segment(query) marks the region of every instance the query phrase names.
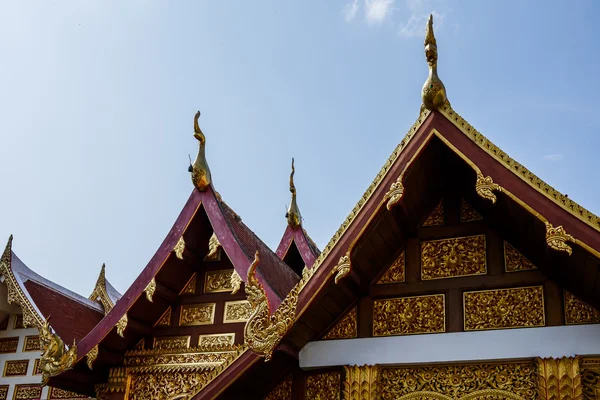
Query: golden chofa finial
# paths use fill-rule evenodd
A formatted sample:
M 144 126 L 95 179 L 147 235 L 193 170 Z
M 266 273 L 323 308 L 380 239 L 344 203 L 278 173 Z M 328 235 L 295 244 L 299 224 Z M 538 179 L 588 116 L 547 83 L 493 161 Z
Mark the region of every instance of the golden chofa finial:
M 447 102 L 446 91 L 444 85 L 437 75 L 437 60 L 438 58 L 436 40 L 434 35 L 433 26 L 433 15 L 430 15 L 427 23 L 425 41 L 425 53 L 428 65 L 429 65 L 429 75 L 422 89 L 422 98 L 423 106 L 431 111 L 442 106 Z
M 199 150 L 195 161 L 188 169 L 191 174 L 192 182 L 197 189 L 201 191 L 205 191 L 211 183 L 211 175 L 205 155 L 205 137 L 198 124 L 198 120 L 200 116 L 200 111 L 198 111 L 194 118 L 194 136 L 199 142 Z
M 294 164 L 294 160 L 292 157 L 292 170 L 290 176 L 290 191 L 292 195 L 291 201 L 290 205 L 286 214 L 286 218 L 290 227 L 295 228 L 301 225 L 301 216 L 299 208 L 297 204 L 296 197 L 296 190 L 293 179 L 295 171 Z

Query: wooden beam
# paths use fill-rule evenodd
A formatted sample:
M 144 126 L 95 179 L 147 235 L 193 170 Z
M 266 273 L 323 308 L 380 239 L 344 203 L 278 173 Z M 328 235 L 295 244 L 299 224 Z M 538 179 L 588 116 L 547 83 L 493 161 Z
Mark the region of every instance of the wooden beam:
M 156 287 L 155 294 L 164 299 L 171 304 L 175 302 L 178 296 L 178 294 L 174 291 L 163 285 L 157 282 L 156 283 Z

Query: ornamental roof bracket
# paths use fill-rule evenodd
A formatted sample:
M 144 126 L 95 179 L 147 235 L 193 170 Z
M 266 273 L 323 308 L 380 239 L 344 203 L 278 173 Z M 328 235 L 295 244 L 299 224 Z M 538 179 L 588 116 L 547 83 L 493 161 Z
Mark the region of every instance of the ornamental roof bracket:
M 296 190 L 293 178 L 295 173 L 294 160 L 292 157 L 292 167 L 289 184 L 290 184 L 290 191 L 292 196 L 290 205 L 285 215 L 288 222 L 288 225 L 292 228 L 296 228 L 300 226 L 302 222 L 302 219 L 299 208 L 297 204 L 296 195 Z
M 437 73 L 437 62 L 438 58 L 436 41 L 433 29 L 433 16 L 432 13 L 429 17 L 426 28 L 426 34 L 424 43 L 426 59 L 429 66 L 429 75 L 423 86 L 422 93 L 422 97 L 423 107 L 429 110 L 435 110 L 442 106 L 448 102 L 445 87 Z
M 107 284 L 105 274 L 105 264 L 103 263 L 102 267 L 95 286 L 89 298 L 91 300 L 97 302 L 101 304 L 104 310 L 104 314 L 107 315 L 111 310 L 114 306 L 114 302 L 109 295 L 107 289 Z
M 192 181 L 195 187 L 200 191 L 204 191 L 211 185 L 211 174 L 205 155 L 205 137 L 198 124 L 198 120 L 200 116 L 200 110 L 195 114 L 194 121 L 194 137 L 199 141 L 199 150 L 195 162 L 190 166 L 188 170 L 191 174 Z

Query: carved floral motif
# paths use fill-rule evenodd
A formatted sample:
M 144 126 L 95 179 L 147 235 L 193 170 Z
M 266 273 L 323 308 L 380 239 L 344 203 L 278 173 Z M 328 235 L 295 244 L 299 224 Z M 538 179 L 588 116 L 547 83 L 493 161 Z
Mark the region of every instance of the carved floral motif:
M 545 326 L 544 301 L 543 286 L 530 287 L 464 292 L 464 327 L 465 331 L 474 330 L 500 329 L 509 328 Z
M 17 352 L 19 339 L 18 337 L 7 337 L 5 338 L 0 338 L 0 353 L 12 353 Z
M 277 385 L 263 400 L 292 400 L 292 376 L 290 375 Z
M 48 400 L 57 400 L 64 399 L 68 400 L 81 399 L 89 399 L 89 397 L 84 395 L 79 394 L 54 387 L 49 387 L 49 393 Z
M 193 273 L 190 279 L 180 293 L 180 294 L 185 295 L 191 295 L 195 294 L 196 290 L 196 287 L 197 273 Z
M 219 346 L 233 345 L 235 341 L 235 333 L 225 333 L 223 334 L 218 334 L 200 335 L 198 344 L 200 347 Z
M 8 400 L 8 395 L 9 385 L 0 385 L 0 400 Z
M 232 291 L 232 276 L 234 269 L 226 270 L 207 271 L 205 279 L 204 292 L 209 293 L 228 292 Z
M 42 391 L 42 387 L 38 385 L 29 385 L 16 385 L 14 391 L 13 400 L 36 400 L 41 399 Z
M 43 352 L 41 357 L 39 366 L 42 371 L 42 384 L 46 385 L 50 377 L 56 376 L 67 370 L 71 369 L 77 357 L 77 347 L 74 340 L 72 345 L 68 348 L 57 334 L 53 333 L 47 319 L 44 324 L 39 328 L 40 342 Z
M 445 332 L 445 297 L 442 293 L 436 295 L 432 295 L 398 298 L 394 299 L 378 300 L 374 301 L 373 322 L 373 336 L 382 336 L 429 333 Z
M 380 391 L 380 400 L 434 399 L 438 400 L 479 399 L 535 399 L 537 394 L 537 370 L 534 362 L 526 363 L 484 364 L 450 366 L 382 368 L 378 384 Z
M 86 357 L 86 363 L 89 369 L 93 371 L 93 364 L 97 358 L 99 354 L 99 348 L 97 343 L 87 354 Z
M 332 372 L 328 372 L 309 375 L 306 379 L 306 386 L 305 399 L 315 399 L 340 400 L 341 378 L 341 374 L 337 371 Z
M 153 296 L 156 289 L 156 282 L 154 276 L 151 281 L 148 284 L 144 291 L 146 295 L 147 300 L 151 302 L 153 301 Z
M 232 292 L 232 294 L 236 294 L 239 290 L 243 281 L 239 274 L 238 274 L 236 270 L 233 270 L 230 280 L 230 284 Z
M 570 256 L 572 253 L 572 248 L 566 242 L 575 242 L 574 237 L 566 233 L 566 231 L 563 226 L 554 227 L 550 224 L 546 222 L 546 241 L 548 246 L 552 249 L 568 253 Z
M 583 392 L 582 381 L 579 366 L 579 359 L 574 357 L 564 357 L 559 359 L 547 358 L 536 358 L 538 369 L 539 382 L 538 391 L 539 393 L 538 400 L 547 400 L 564 399 L 583 400 Z
M 183 260 L 183 254 L 185 250 L 185 246 L 186 246 L 183 236 L 181 236 L 176 244 L 173 249 L 174 252 L 177 258 Z
M 379 392 L 377 389 L 377 383 L 379 371 L 379 367 L 377 366 L 363 365 L 365 366 L 345 366 L 345 379 L 343 385 L 343 400 L 377 400 Z
M 334 281 L 336 285 L 342 278 L 348 275 L 351 270 L 351 263 L 350 256 L 349 252 L 340 258 L 337 265 L 331 272 L 336 274 Z
M 239 301 L 225 302 L 225 307 L 223 321 L 225 323 L 239 322 L 243 322 L 247 321 L 252 313 L 252 307 L 249 301 L 245 300 Z
M 170 326 L 171 323 L 172 307 L 169 307 L 163 314 L 156 323 L 155 326 Z
M 198 392 L 203 387 L 203 383 L 208 379 L 209 371 L 195 371 L 191 372 L 179 371 L 164 371 L 158 374 L 149 374 L 133 375 L 131 381 L 131 386 L 129 399 L 134 400 L 159 400 L 182 399 L 189 399 L 193 394 Z
M 162 337 L 158 337 L 154 338 L 154 342 L 153 345 L 154 349 L 170 350 L 181 349 L 187 349 L 190 344 L 190 335 L 186 336 L 180 336 Z
M 422 226 L 436 226 L 444 224 L 444 211 L 443 200 L 441 200 L 428 216 L 424 222 Z
M 566 324 L 589 324 L 600 323 L 600 312 L 595 309 L 568 291 L 564 291 L 565 319 Z
M 487 270 L 486 265 L 486 246 L 485 235 L 474 236 L 428 241 L 421 243 L 421 279 L 427 280 L 465 276 L 486 274 Z
M 403 183 L 402 182 L 404 176 L 400 175 L 395 182 L 392 183 L 388 191 L 384 197 L 384 201 L 388 201 L 386 205 L 387 210 L 391 210 L 397 203 L 399 203 L 402 198 L 404 191 Z
M 481 197 L 485 199 L 489 200 L 494 204 L 497 200 L 497 198 L 493 191 L 501 191 L 501 187 L 497 184 L 493 182 L 493 179 L 489 176 L 485 177 L 478 172 L 475 189 L 477 194 Z
M 26 375 L 29 363 L 29 360 L 7 360 L 5 363 L 3 375 L 5 377 Z
M 340 321 L 335 324 L 323 338 L 324 339 L 342 339 L 357 338 L 357 307 L 353 307 Z
M 209 240 L 209 250 L 207 254 L 204 259 L 204 261 L 219 261 L 221 258 L 221 245 L 214 231 Z
M 504 243 L 505 265 L 505 272 L 517 272 L 519 271 L 534 270 L 538 268 L 519 252 L 511 245 L 505 241 Z
M 38 335 L 34 335 L 30 336 L 26 336 L 24 340 L 23 351 L 24 352 L 34 351 L 38 351 L 41 350 L 40 339 Z
M 460 214 L 460 222 L 468 222 L 480 220 L 484 218 L 464 199 L 461 199 Z
M 108 294 L 107 290 L 107 286 L 105 274 L 105 264 L 102 264 L 101 270 L 94 288 L 89 298 L 89 299 L 93 301 L 98 302 L 102 305 L 105 316 L 111 311 L 114 306 L 114 302 Z
M 128 323 L 128 319 L 127 314 L 123 314 L 123 315 L 119 320 L 116 325 L 117 332 L 119 336 L 124 337 L 124 332 L 126 328 Z
M 378 284 L 399 283 L 405 281 L 405 252 L 403 251 L 395 261 L 394 261 L 377 283 Z
M 583 394 L 583 398 L 593 400 L 600 398 L 600 359 L 594 357 L 590 358 L 586 358 L 582 359 L 580 365 L 580 371 L 582 380 Z
M 205 303 L 201 304 L 186 304 L 181 306 L 180 322 L 179 325 L 182 326 L 189 326 L 213 324 L 216 305 L 215 303 Z

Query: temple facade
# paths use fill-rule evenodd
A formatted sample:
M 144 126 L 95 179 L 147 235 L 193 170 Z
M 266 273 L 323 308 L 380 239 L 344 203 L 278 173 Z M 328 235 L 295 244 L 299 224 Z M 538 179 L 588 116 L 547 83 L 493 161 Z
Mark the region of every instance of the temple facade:
M 0 263 L 4 319 L 1 336 L 3 373 L 0 399 L 95 398 L 99 400 L 252 399 L 277 400 L 352 400 L 600 399 L 600 218 L 548 185 L 488 140 L 453 109 L 437 70 L 437 45 L 430 16 L 424 42 L 429 75 L 423 87 L 421 108 L 417 119 L 328 244 L 320 251 L 303 227 L 294 180 L 294 163 L 290 177 L 291 204 L 286 214 L 287 227 L 275 252 L 263 243 L 216 191 L 205 154 L 207 139 L 199 125 L 200 112 L 194 117 L 194 136 L 199 142 L 198 156 L 189 169 L 194 187 L 184 208 L 152 259 L 122 296 L 107 282 L 103 267 L 93 293 L 86 299 L 46 281 L 25 267 L 12 252 L 10 240 Z M 52 315 L 58 301 L 69 312 Z M 35 349 L 27 344 L 30 337 L 38 337 Z M 5 374 L 21 367 L 22 375 Z

